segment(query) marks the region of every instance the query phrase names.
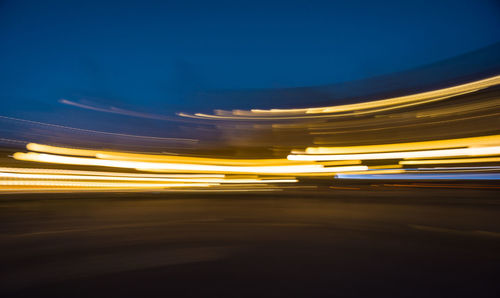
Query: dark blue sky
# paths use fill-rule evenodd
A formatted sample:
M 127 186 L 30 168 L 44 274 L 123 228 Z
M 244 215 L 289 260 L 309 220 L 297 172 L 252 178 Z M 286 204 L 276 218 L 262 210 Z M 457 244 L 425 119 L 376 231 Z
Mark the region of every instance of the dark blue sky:
M 404 70 L 464 53 L 500 41 L 500 4 L 498 0 L 378 1 L 137 1 L 5 1 L 0 1 L 0 97 L 3 107 L 21 108 L 25 101 L 55 104 L 61 98 L 77 94 L 85 94 L 104 98 L 111 103 L 121 102 L 126 105 L 151 106 L 166 110 L 181 109 L 187 104 L 182 102 L 183 95 L 194 91 L 214 89 L 289 87 L 316 85 L 345 81 Z

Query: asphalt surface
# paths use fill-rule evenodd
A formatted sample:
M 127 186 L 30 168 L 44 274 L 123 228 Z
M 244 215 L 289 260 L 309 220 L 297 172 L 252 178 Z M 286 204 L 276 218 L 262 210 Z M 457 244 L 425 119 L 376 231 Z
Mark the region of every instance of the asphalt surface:
M 104 194 L 0 195 L 0 297 L 325 297 L 500 297 L 500 192 L 485 190 L 403 189 L 399 190 L 340 190 L 269 194 Z

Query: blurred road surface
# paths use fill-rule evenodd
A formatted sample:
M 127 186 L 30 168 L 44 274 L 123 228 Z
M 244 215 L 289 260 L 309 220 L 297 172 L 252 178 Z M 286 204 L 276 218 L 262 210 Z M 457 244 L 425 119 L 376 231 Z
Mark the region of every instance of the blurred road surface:
M 2 195 L 0 199 L 0 297 L 321 297 L 500 297 L 500 197 L 498 191 L 480 190 L 426 189 L 348 190 L 340 190 L 259 194 L 59 194 Z

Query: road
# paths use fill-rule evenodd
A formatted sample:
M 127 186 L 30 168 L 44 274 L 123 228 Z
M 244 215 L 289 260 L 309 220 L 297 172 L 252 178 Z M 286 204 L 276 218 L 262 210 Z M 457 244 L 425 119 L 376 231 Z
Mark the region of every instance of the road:
M 3 297 L 336 297 L 500 297 L 500 192 L 487 190 L 419 189 L 351 190 L 341 190 L 254 194 L 54 194 L 32 194 L 2 195 L 0 199 L 0 293 Z

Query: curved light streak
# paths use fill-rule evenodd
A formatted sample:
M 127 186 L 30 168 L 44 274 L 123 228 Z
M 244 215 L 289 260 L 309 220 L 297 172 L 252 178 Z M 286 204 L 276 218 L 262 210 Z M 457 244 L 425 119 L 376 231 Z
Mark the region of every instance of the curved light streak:
M 369 114 L 424 104 L 431 102 L 441 101 L 455 96 L 467 94 L 500 84 L 500 75 L 488 78 L 455 86 L 403 96 L 353 104 L 322 107 L 293 109 L 272 109 L 268 110 L 258 109 L 252 109 L 249 111 L 238 110 L 230 112 L 218 110 L 218 114 L 214 115 L 198 113 L 192 115 L 185 113 L 178 113 L 179 116 L 203 119 L 236 120 L 266 120 L 289 119 L 304 119 L 309 118 L 332 117 L 348 116 Z M 318 114 L 329 114 L 327 115 L 316 115 Z

